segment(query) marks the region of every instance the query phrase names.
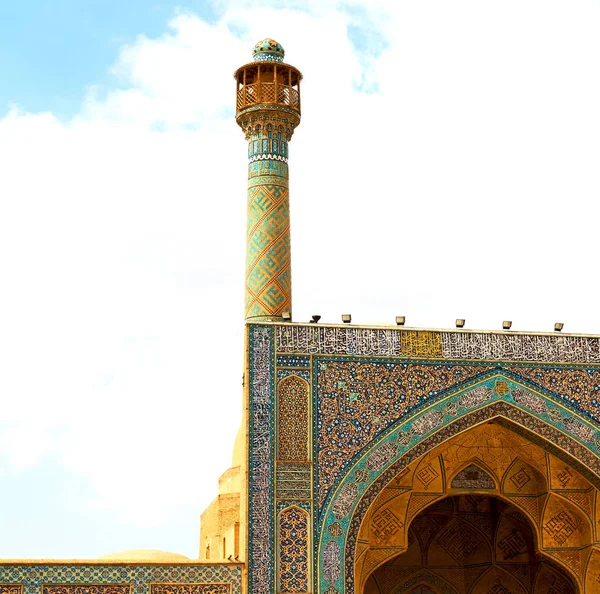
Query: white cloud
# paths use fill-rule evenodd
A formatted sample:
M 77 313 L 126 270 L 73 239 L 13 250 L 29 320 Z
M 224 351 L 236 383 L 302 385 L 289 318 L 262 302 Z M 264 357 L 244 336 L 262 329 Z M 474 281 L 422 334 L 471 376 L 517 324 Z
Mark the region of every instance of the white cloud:
M 83 111 L 84 118 L 104 120 L 109 119 L 136 123 L 146 126 L 159 123 L 169 126 L 204 126 L 210 129 L 214 118 L 234 109 L 230 100 L 233 84 L 233 65 L 239 61 L 239 57 L 248 53 L 248 48 L 230 33 L 223 22 L 213 26 L 190 14 L 182 13 L 169 23 L 169 32 L 156 39 L 140 36 L 134 44 L 124 47 L 112 71 L 121 81 L 123 88 L 110 91 L 105 97 L 93 88 Z
M 600 118 L 598 6 L 592 1 L 435 2 L 319 3 L 306 10 L 231 3 L 214 26 L 191 14 L 178 14 L 161 38 L 142 37 L 122 50 L 113 69 L 119 86 L 92 90 L 78 115 L 65 123 L 53 115 L 12 112 L 0 121 L 1 194 L 0 237 L 3 306 L 0 315 L 1 392 L 4 396 L 3 418 L 13 424 L 0 445 L 13 468 L 27 469 L 47 450 L 72 470 L 88 475 L 98 497 L 89 505 L 113 509 L 138 525 L 167 522 L 173 506 L 197 502 L 204 507 L 216 493 L 216 478 L 227 466 L 241 410 L 243 268 L 245 225 L 245 146 L 233 119 L 233 69 L 249 59 L 253 42 L 270 35 L 285 44 L 288 60 L 303 71 L 303 121 L 291 145 L 295 318 L 306 319 L 319 312 L 327 322 L 350 310 L 356 322 L 390 322 L 395 314 L 406 314 L 410 323 L 439 327 L 465 315 L 470 326 L 496 328 L 502 319 L 513 318 L 518 329 L 549 330 L 556 319 L 564 319 L 566 330 L 600 332 L 596 303 L 597 213 Z M 348 38 L 348 26 L 360 28 L 368 55 L 362 55 Z

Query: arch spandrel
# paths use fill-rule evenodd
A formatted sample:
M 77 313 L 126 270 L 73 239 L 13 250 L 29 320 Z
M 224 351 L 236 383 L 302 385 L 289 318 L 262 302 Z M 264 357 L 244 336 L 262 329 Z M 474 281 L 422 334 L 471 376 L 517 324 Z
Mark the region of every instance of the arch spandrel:
M 425 409 L 404 417 L 389 427 L 366 447 L 359 451 L 337 476 L 331 488 L 326 491 L 317 483 L 320 517 L 335 495 L 336 489 L 352 469 L 358 469 L 359 474 L 364 475 L 389 465 L 390 460 L 394 459 L 432 433 L 437 432 L 449 423 L 464 417 L 472 411 L 479 411 L 491 404 L 503 402 L 522 412 L 522 417 L 540 419 L 539 426 L 532 431 L 539 433 L 547 426 L 552 427 L 584 446 L 576 457 L 582 462 L 582 467 L 598 467 L 600 433 L 593 421 L 583 417 L 564 402 L 523 384 L 509 373 L 500 374 L 496 372 L 474 381 L 468 386 L 449 391 Z M 369 457 L 368 464 L 359 468 L 356 463 Z M 319 475 L 323 473 L 322 465 L 328 461 L 319 459 Z M 395 439 L 386 439 L 400 429 Z M 357 478 L 357 483 L 366 482 L 361 478 Z M 558 444 L 559 451 L 566 449 Z
M 327 526 L 334 521 L 343 526 L 343 532 L 337 540 L 340 545 L 340 559 L 332 561 L 340 566 L 340 579 L 334 583 L 320 582 L 320 590 L 354 593 L 354 566 L 355 536 L 358 532 L 367 509 L 387 484 L 395 480 L 402 470 L 404 477 L 409 476 L 411 463 L 453 437 L 491 420 L 530 444 L 530 452 L 534 452 L 526 462 L 535 468 L 546 463 L 546 452 L 563 461 L 592 485 L 600 485 L 600 464 L 596 442 L 598 435 L 597 427 L 545 394 L 532 392 L 529 387 L 518 384 L 513 378 L 497 375 L 467 389 L 459 390 L 407 420 L 394 426 L 350 465 L 333 490 L 321 517 L 322 532 L 320 550 L 327 541 Z M 387 443 L 386 462 L 374 471 L 367 463 L 369 458 Z M 534 502 L 534 517 L 543 508 L 543 502 Z M 488 444 L 488 449 L 495 447 L 493 435 Z M 338 512 L 337 517 L 331 514 L 336 503 Z M 395 450 L 395 454 L 390 457 L 389 452 Z M 340 494 L 343 505 L 338 504 Z M 516 506 L 523 503 L 515 499 Z

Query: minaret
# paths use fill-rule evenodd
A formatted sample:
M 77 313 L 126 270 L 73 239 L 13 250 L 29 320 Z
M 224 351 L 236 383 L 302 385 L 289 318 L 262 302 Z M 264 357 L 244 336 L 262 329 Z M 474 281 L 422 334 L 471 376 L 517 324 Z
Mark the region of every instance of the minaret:
M 280 44 L 270 39 L 265 39 L 254 46 L 252 63 L 240 67 L 236 72 L 236 120 L 242 129 L 248 142 L 248 206 L 245 314 L 247 321 L 282 321 L 284 313 L 292 311 L 288 159 L 288 144 L 295 128 L 300 123 L 300 82 L 302 75 L 297 69 L 283 62 L 284 50 Z

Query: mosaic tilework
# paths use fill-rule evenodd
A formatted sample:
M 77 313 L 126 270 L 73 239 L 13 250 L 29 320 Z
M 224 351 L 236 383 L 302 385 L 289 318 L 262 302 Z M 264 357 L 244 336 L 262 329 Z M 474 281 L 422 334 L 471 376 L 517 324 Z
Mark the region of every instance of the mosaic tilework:
M 512 368 L 514 373 L 528 380 L 537 386 L 541 386 L 550 392 L 561 396 L 569 401 L 580 410 L 592 418 L 598 418 L 600 407 L 600 368 L 557 368 L 542 366 L 544 367 L 524 367 Z
M 306 501 L 281 500 L 277 501 L 276 510 L 278 514 L 284 510 L 291 507 L 295 507 L 301 509 L 305 511 L 310 515 L 311 510 L 311 506 L 310 502 Z
M 536 361 L 548 363 L 561 362 L 588 363 L 600 363 L 600 338 L 556 335 L 527 335 L 500 333 L 415 331 L 388 328 L 380 329 L 341 327 L 285 325 L 277 327 L 277 351 L 282 354 L 289 353 L 306 354 L 392 356 L 401 357 L 485 360 L 490 361 Z
M 262 160 L 280 161 L 281 162 L 288 163 L 288 144 L 286 136 L 269 125 L 266 130 L 266 134 L 262 133 L 253 135 L 248 146 L 248 158 L 250 163 Z
M 290 239 L 289 200 L 288 188 L 283 185 L 261 184 L 248 188 L 248 225 L 246 277 L 246 318 L 255 318 L 279 316 L 284 312 L 291 310 L 291 262 Z
M 441 336 L 444 358 L 500 360 L 512 361 L 569 362 L 594 363 L 600 363 L 600 339 L 593 337 L 550 335 L 534 335 L 470 333 L 447 333 L 441 332 Z
M 310 499 L 312 494 L 311 489 L 311 464 L 308 462 L 286 462 L 278 461 L 276 467 L 276 495 L 277 499 L 291 500 Z
M 232 594 L 242 594 L 242 564 L 200 564 L 186 563 L 170 565 L 161 564 L 79 563 L 25 563 L 24 564 L 0 563 L 0 591 L 4 594 L 16 594 L 13 584 L 18 584 L 25 594 L 129 594 Z
M 131 589 L 130 585 L 122 584 L 103 585 L 89 584 L 73 584 L 69 585 L 43 585 L 42 594 L 129 594 Z M 203 585 L 206 587 L 210 587 L 212 585 Z M 226 587 L 230 587 L 229 583 Z
M 308 592 L 309 558 L 309 516 L 307 512 L 297 507 L 289 507 L 281 512 L 279 516 L 279 542 L 278 546 L 279 564 L 279 592 L 286 593 L 301 593 Z
M 277 61 L 282 62 L 285 56 L 285 52 L 281 44 L 272 39 L 268 38 L 259 42 L 254 46 L 253 53 L 253 61 Z
M 250 361 L 249 396 L 250 415 L 249 440 L 250 445 L 248 483 L 249 492 L 248 503 L 248 540 L 249 544 L 248 557 L 249 569 L 248 576 L 249 590 L 254 594 L 270 594 L 273 590 L 273 546 L 274 530 L 273 507 L 274 447 L 272 440 L 274 429 L 273 413 L 274 403 L 274 375 L 273 364 L 274 360 L 272 331 L 269 327 L 249 326 Z
M 400 418 L 444 391 L 463 384 L 494 369 L 494 366 L 442 365 L 355 361 L 319 359 L 317 378 L 317 430 L 318 434 L 317 475 L 318 504 L 321 508 L 333 484 L 353 457 L 376 436 Z M 426 417 L 420 423 L 427 423 Z
M 309 499 L 311 495 L 311 465 L 309 461 L 309 390 L 310 372 L 305 369 L 277 369 L 278 391 L 277 432 L 276 499 L 297 500 Z
M 295 375 L 290 375 L 278 383 L 278 460 L 285 461 L 307 461 L 309 457 L 308 447 L 309 431 L 309 387 L 307 381 Z
M 309 370 L 305 369 L 301 369 L 277 368 L 277 382 L 280 383 L 284 379 L 288 377 L 293 376 L 300 378 L 309 383 L 311 379 L 311 375 Z
M 276 359 L 276 363 L 278 367 L 303 368 L 310 368 L 311 360 L 310 362 L 310 357 L 305 356 L 285 355 L 279 355 Z
M 275 182 L 280 182 L 282 186 L 287 187 L 287 179 L 289 172 L 287 161 L 283 162 L 279 160 L 273 160 L 269 157 L 253 159 L 249 164 L 248 171 L 248 178 L 255 184 L 272 184 Z
M 441 442 L 450 436 L 439 430 L 453 418 L 459 418 L 467 410 L 480 409 L 490 415 L 499 414 L 517 420 L 520 425 L 532 427 L 536 434 L 527 436 L 533 442 L 539 441 L 546 450 L 550 449 L 544 438 L 554 442 L 557 456 L 561 456 L 563 451 L 569 451 L 580 461 L 578 470 L 592 482 L 599 483 L 596 473 L 600 477 L 600 462 L 594 440 L 598 435 L 596 428 L 579 421 L 586 428 L 595 433 L 588 443 L 588 448 L 582 446 L 573 439 L 580 441 L 579 434 L 569 431 L 570 419 L 574 418 L 551 401 L 545 399 L 547 410 L 542 421 L 538 421 L 524 412 L 511 408 L 506 400 L 511 401 L 511 391 L 524 391 L 505 379 L 501 383 L 510 388 L 508 393 L 503 389 L 497 390 L 498 380 L 493 377 L 486 385 L 471 390 L 486 396 L 472 399 L 464 397 L 470 393 L 457 394 L 451 399 L 447 399 L 413 420 L 405 423 L 390 441 L 385 442 L 361 457 L 360 466 L 354 465 L 346 474 L 347 479 L 338 490 L 325 522 L 326 526 L 342 522 L 343 526 L 357 502 L 361 500 L 363 486 L 354 479 L 361 468 L 371 472 L 385 467 L 378 460 L 383 459 L 386 464 L 407 450 L 410 445 L 416 443 L 436 431 L 435 436 Z M 403 467 L 396 464 L 391 467 L 395 472 L 385 472 L 385 479 L 378 483 L 375 493 L 379 492 L 385 483 L 392 479 Z M 425 447 L 413 446 L 404 464 L 432 448 L 431 442 Z M 323 548 L 321 560 L 324 572 L 326 552 L 328 567 L 332 564 L 330 549 Z M 360 520 L 351 530 L 352 538 L 348 537 L 348 542 L 355 538 L 360 524 Z M 455 421 L 458 432 L 471 425 Z M 353 567 L 351 563 L 346 569 L 346 581 Z M 546 423 L 555 418 L 556 429 Z M 353 552 L 346 551 L 346 559 L 353 558 Z M 322 582 L 322 590 L 328 587 L 328 582 Z M 339 589 L 341 585 L 329 583 Z M 484 417 L 472 420 L 477 423 Z M 379 462 L 369 464 L 374 458 Z
M 231 584 L 151 584 L 151 594 L 231 594 Z
M 287 146 L 291 132 L 285 127 L 269 120 L 265 116 L 249 135 L 249 167 L 246 278 L 246 318 L 265 319 L 280 317 L 283 312 L 291 310 L 291 267 Z
M 321 514 L 306 508 L 313 515 L 314 578 L 340 576 L 336 581 L 315 583 L 310 590 L 343 594 L 345 581 L 351 582 L 349 563 L 354 554 L 352 541 L 360 525 L 359 517 L 371 488 L 376 492 L 406 464 L 457 432 L 497 414 L 509 420 L 511 431 L 523 431 L 529 441 L 539 444 L 559 459 L 567 450 L 578 460 L 570 466 L 596 486 L 600 470 L 598 457 L 600 442 L 595 410 L 585 404 L 600 382 L 596 365 L 598 339 L 585 337 L 508 335 L 476 333 L 463 340 L 461 333 L 390 329 L 378 330 L 310 325 L 248 326 L 266 330 L 271 340 L 270 375 L 272 384 L 296 373 L 311 380 L 313 449 L 311 456 L 315 463 L 315 489 L 312 495 L 314 505 L 321 504 Z M 284 487 L 277 496 L 294 501 L 300 492 L 307 496 L 308 476 L 302 478 L 291 468 L 289 492 Z M 261 409 L 261 426 L 267 423 L 273 428 L 277 408 Z M 258 463 L 265 450 L 250 441 L 250 465 Z M 269 563 L 273 572 L 276 564 L 273 549 Z M 294 483 L 303 484 L 302 492 L 293 490 Z M 472 480 L 470 472 L 459 478 L 468 482 Z M 249 340 L 251 355 L 255 344 Z M 551 364 L 570 361 L 569 365 Z M 331 465 L 325 463 L 329 454 Z
M 427 331 L 420 331 L 376 330 L 350 327 L 346 328 L 328 327 L 314 324 L 309 326 L 289 325 L 277 326 L 277 353 L 344 355 L 396 356 L 441 358 L 443 354 L 439 333 Z

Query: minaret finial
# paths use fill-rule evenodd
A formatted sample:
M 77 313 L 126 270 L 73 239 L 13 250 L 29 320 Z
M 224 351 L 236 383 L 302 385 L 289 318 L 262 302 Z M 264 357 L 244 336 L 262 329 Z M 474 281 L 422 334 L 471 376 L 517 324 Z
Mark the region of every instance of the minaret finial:
M 236 120 L 244 132 L 249 144 L 247 253 L 245 311 L 246 319 L 258 321 L 282 320 L 285 312 L 291 313 L 292 302 L 288 166 L 288 144 L 295 128 L 300 123 L 300 82 L 302 75 L 297 69 L 283 62 L 285 53 L 283 47 L 273 39 L 266 39 L 256 44 L 253 51 L 253 62 L 238 69 L 235 74 L 237 88 L 236 97 Z

